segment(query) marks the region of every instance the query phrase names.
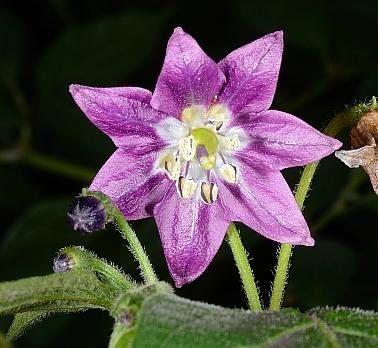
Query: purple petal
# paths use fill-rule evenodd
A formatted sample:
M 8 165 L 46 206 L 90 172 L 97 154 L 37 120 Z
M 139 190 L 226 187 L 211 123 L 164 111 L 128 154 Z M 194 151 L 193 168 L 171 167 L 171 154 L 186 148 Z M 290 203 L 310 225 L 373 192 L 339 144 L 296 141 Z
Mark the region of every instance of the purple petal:
M 90 187 L 91 191 L 100 191 L 108 195 L 121 211 L 127 219 L 134 220 L 152 216 L 153 209 L 156 204 L 160 202 L 170 182 L 162 171 L 155 172 L 155 164 L 158 159 L 156 154 L 152 153 L 144 156 L 135 156 L 119 148 L 108 160 L 96 175 Z
M 228 80 L 219 96 L 219 101 L 227 105 L 230 110 L 236 115 L 243 107 L 248 106 L 255 112 L 266 110 L 270 107 L 274 96 L 280 67 L 283 48 L 283 31 L 277 31 L 263 37 L 232 52 L 221 61 L 219 62 L 219 66 Z
M 179 117 L 182 110 L 186 107 L 196 104 L 208 106 L 218 92 L 225 80 L 223 75 L 216 63 L 207 56 L 194 39 L 180 28 L 176 28 L 168 43 L 165 60 L 152 97 L 151 104 L 155 109 L 160 110 L 172 116 Z
M 218 199 L 220 199 L 226 212 L 226 218 L 232 221 L 239 221 L 247 225 L 265 237 L 281 243 L 299 244 L 303 245 L 312 246 L 314 242 L 310 235 L 309 229 L 303 216 L 295 201 L 292 193 L 286 182 L 279 171 L 275 171 L 263 169 L 256 167 L 251 167 L 240 161 L 233 163 L 237 166 L 239 180 L 237 184 L 230 184 L 218 179 L 219 194 Z
M 156 123 L 167 118 L 166 115 L 155 110 L 150 106 L 151 92 L 140 88 L 132 87 L 106 88 L 96 88 L 77 85 L 70 85 L 70 91 L 75 101 L 92 123 L 110 137 L 117 146 L 144 153 L 149 150 L 156 150 L 164 146 L 164 142 L 159 137 L 154 127 Z
M 325 135 L 298 118 L 294 116 L 284 112 L 272 110 L 256 114 L 245 112 L 240 113 L 238 117 L 233 119 L 232 127 L 240 128 L 249 138 L 249 144 L 237 153 L 237 156 L 248 158 L 254 162 L 263 162 L 272 168 L 277 169 L 281 169 L 296 166 L 301 166 L 319 160 L 337 150 L 343 144 L 336 139 Z
M 163 201 L 159 204 L 155 206 L 154 212 L 169 270 L 174 280 L 177 287 L 194 280 L 202 274 L 214 257 L 220 246 L 224 238 L 229 223 L 224 218 L 224 212 L 219 203 L 205 204 L 200 197 L 195 197 L 195 195 L 190 199 L 184 199 L 179 196 L 177 192 L 174 184 L 172 184 Z

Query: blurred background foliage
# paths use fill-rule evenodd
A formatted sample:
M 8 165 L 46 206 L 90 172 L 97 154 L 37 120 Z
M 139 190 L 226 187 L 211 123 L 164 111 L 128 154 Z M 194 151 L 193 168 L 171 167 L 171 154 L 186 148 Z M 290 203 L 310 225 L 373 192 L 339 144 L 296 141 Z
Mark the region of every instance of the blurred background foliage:
M 355 2 L 286 0 L 268 1 L 237 0 L 226 2 L 184 1 L 94 1 L 55 0 L 23 2 L 2 0 L 0 7 L 0 193 L 1 224 L 0 235 L 0 281 L 45 274 L 52 272 L 52 259 L 59 248 L 69 245 L 81 245 L 118 264 L 131 274 L 137 276 L 136 266 L 120 236 L 113 228 L 88 236 L 79 236 L 66 224 L 66 210 L 70 199 L 86 185 L 115 148 L 110 140 L 88 122 L 73 102 L 68 92 L 68 84 L 73 83 L 101 86 L 130 85 L 153 89 L 163 61 L 166 43 L 175 26 L 180 26 L 194 36 L 209 55 L 217 61 L 232 50 L 265 34 L 280 29 L 285 31 L 285 47 L 280 79 L 273 107 L 293 113 L 320 129 L 343 107 L 378 94 L 377 24 L 378 2 L 365 0 Z M 305 213 L 317 242 L 314 248 L 295 247 L 285 304 L 303 309 L 319 305 L 343 305 L 374 309 L 378 308 L 376 267 L 378 250 L 377 228 L 378 198 L 374 195 L 366 176 L 359 170 L 350 170 L 332 156 L 323 161 L 306 204 Z M 112 320 L 102 313 L 91 312 L 47 321 L 16 342 L 15 347 L 83 347 L 82 342 L 90 342 L 91 347 L 105 347 L 111 331 Z M 194 282 L 177 291 L 178 295 L 230 307 L 242 307 L 245 301 L 228 246 L 224 245 L 204 275 Z M 240 225 L 243 240 L 250 255 L 262 294 L 268 294 L 271 284 L 277 245 Z M 148 219 L 132 222 L 161 278 L 170 281 L 154 221 Z M 283 172 L 293 189 L 300 175 L 300 168 Z M 0 331 L 5 332 L 10 319 L 0 318 Z M 348 149 L 349 140 L 346 132 L 340 136 Z

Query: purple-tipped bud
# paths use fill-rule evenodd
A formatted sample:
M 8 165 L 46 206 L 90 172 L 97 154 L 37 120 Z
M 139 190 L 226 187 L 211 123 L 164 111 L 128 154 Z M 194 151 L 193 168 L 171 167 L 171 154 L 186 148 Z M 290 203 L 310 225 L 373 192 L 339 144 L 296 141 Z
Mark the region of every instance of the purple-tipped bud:
M 84 233 L 89 233 L 103 229 L 106 223 L 106 213 L 105 208 L 101 201 L 97 198 L 93 196 L 80 196 L 82 197 L 77 197 L 71 202 L 68 213 L 68 220 L 74 230 L 78 230 Z
M 54 261 L 53 262 L 53 271 L 56 273 L 66 272 L 71 271 L 74 265 L 72 259 L 68 254 L 64 253 L 55 257 Z
M 132 322 L 134 318 L 134 316 L 130 311 L 126 311 L 119 317 L 119 321 L 125 326 L 131 326 Z

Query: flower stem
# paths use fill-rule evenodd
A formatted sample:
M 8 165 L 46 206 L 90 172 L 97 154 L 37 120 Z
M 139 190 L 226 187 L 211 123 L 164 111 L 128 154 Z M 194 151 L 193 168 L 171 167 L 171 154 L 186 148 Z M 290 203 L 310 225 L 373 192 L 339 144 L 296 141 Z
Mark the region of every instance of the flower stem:
M 280 310 L 288 276 L 288 272 L 290 265 L 290 260 L 292 253 L 292 244 L 281 244 L 279 248 L 277 264 L 269 308 L 271 310 Z M 319 161 L 306 165 L 305 167 L 296 190 L 295 197 L 298 206 L 302 211 L 306 197 L 311 185 L 312 180 L 318 166 Z M 342 129 L 351 123 L 345 113 L 339 113 L 332 119 L 324 130 L 324 134 L 331 136 L 334 136 L 339 133 Z
M 126 239 L 129 244 L 131 252 L 132 252 L 134 257 L 138 261 L 142 276 L 146 283 L 154 283 L 158 281 L 158 279 L 154 271 L 151 263 L 135 233 L 128 223 L 125 219 L 121 212 L 114 206 L 113 217 L 124 238 Z
M 247 253 L 241 241 L 240 236 L 233 222 L 229 227 L 227 233 L 227 240 L 230 246 L 236 265 L 238 269 L 245 293 L 247 297 L 250 309 L 255 312 L 262 311 L 262 307 L 260 301 L 257 286 L 256 286 L 252 270 L 249 263 Z

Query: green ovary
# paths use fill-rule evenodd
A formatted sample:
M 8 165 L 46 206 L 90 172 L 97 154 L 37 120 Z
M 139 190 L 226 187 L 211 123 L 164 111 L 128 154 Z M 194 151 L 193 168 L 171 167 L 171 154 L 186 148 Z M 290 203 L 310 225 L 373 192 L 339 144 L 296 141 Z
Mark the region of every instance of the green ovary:
M 192 130 L 191 134 L 194 138 L 198 146 L 199 145 L 203 145 L 206 149 L 209 154 L 215 154 L 217 150 L 219 142 L 218 141 L 217 137 L 210 129 L 204 128 L 199 128 Z
M 204 146 L 208 154 L 207 156 L 204 156 L 200 159 L 201 165 L 204 169 L 209 170 L 215 166 L 215 159 L 216 159 L 215 155 L 217 151 L 218 145 L 219 144 L 218 139 L 214 132 L 207 128 L 199 128 L 192 130 L 191 134 L 195 140 L 196 145 L 200 145 Z

